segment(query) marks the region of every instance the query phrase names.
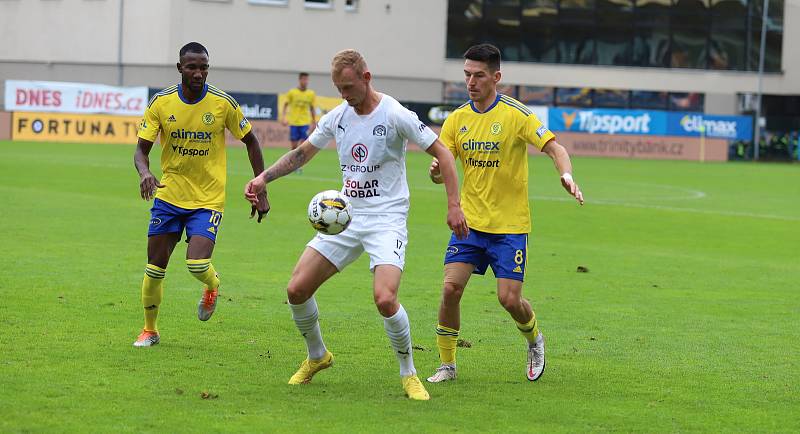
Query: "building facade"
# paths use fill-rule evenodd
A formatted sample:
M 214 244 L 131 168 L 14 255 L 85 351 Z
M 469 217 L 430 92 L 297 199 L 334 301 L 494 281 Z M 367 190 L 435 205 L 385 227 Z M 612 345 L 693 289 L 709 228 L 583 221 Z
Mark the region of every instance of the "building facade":
M 0 0 L 0 80 L 15 79 L 91 82 L 129 86 L 167 87 L 178 79 L 175 68 L 178 48 L 188 41 L 199 41 L 209 49 L 212 69 L 208 80 L 225 90 L 251 92 L 282 92 L 295 85 L 298 70 L 311 73 L 311 85 L 320 95 L 337 95 L 329 79 L 330 58 L 339 49 L 356 48 L 364 54 L 375 77 L 376 87 L 403 100 L 435 103 L 463 98 L 461 52 L 472 43 L 488 40 L 503 49 L 503 81 L 506 91 L 531 102 L 564 105 L 696 110 L 714 114 L 737 114 L 752 110 L 757 87 L 758 45 L 761 23 L 761 0 L 193 0 Z M 793 117 L 800 86 L 800 52 L 786 42 L 800 38 L 800 0 L 770 0 L 763 90 L 767 115 Z

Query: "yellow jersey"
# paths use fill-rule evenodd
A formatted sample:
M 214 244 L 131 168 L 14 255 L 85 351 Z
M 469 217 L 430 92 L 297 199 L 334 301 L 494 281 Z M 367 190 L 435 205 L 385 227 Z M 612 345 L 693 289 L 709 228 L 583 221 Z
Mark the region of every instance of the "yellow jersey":
M 189 209 L 206 208 L 224 212 L 226 173 L 225 127 L 239 140 L 251 130 L 251 126 L 234 99 L 214 86 L 206 84 L 199 100 L 193 103 L 185 101 L 181 84 L 169 87 L 154 95 L 146 108 L 140 126 L 138 137 L 153 142 L 160 133 L 162 175 L 160 182 L 166 186 L 157 190 L 156 197 L 175 206 Z
M 547 142 L 555 137 L 525 105 L 510 97 L 499 94 L 493 104 L 484 113 L 478 112 L 471 100 L 453 111 L 446 119 L 441 130 L 440 139 L 462 164 L 464 171 L 461 193 L 461 204 L 469 227 L 479 231 L 497 234 L 520 234 L 530 232 L 531 223 L 528 195 L 528 145 L 532 144 L 541 151 Z
M 311 113 L 310 111 L 313 106 L 315 95 L 313 90 L 307 89 L 303 91 L 298 88 L 291 88 L 286 95 L 286 101 L 288 104 L 286 116 L 287 123 L 291 126 L 301 126 L 310 125 L 312 121 Z

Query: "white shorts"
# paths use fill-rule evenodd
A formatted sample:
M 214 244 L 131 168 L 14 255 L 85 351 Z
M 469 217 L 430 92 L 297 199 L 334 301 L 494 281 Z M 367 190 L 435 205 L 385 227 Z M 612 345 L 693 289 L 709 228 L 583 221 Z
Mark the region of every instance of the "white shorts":
M 390 264 L 396 266 L 402 270 L 404 266 L 404 259 L 407 240 L 407 219 L 406 215 L 388 214 L 380 215 L 354 215 L 350 226 L 343 232 L 337 235 L 330 235 L 318 234 L 306 245 L 320 253 L 327 259 L 340 271 L 355 260 L 365 251 L 370 256 L 370 271 L 374 272 L 374 268 L 378 265 Z

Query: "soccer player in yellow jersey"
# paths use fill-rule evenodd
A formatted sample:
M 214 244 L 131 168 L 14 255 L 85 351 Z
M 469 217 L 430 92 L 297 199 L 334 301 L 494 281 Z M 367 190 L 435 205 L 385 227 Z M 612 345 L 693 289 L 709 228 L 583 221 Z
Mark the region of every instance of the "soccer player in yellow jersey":
M 154 199 L 148 233 L 148 260 L 142 285 L 142 297 L 145 321 L 144 329 L 133 345 L 139 347 L 148 347 L 159 343 L 160 338 L 157 326 L 157 318 L 163 294 L 163 281 L 171 253 L 185 230 L 188 243 L 186 261 L 190 273 L 205 285 L 198 307 L 198 318 L 202 321 L 208 320 L 215 310 L 220 280 L 210 260 L 224 211 L 226 174 L 225 128 L 246 145 L 249 159 L 255 175 L 263 171 L 263 159 L 258 139 L 251 131 L 251 126 L 234 99 L 217 88 L 206 83 L 209 65 L 208 51 L 200 43 L 190 42 L 180 49 L 177 68 L 181 76 L 181 83 L 167 88 L 154 95 L 144 112 L 134 158 L 135 166 L 140 176 L 140 195 L 145 200 Z M 160 132 L 162 178 L 158 180 L 149 169 L 149 153 Z M 251 217 L 257 212 L 259 222 L 268 209 L 266 195 L 262 195 L 253 206 Z
M 298 80 L 298 86 L 289 90 L 286 95 L 286 100 L 282 109 L 282 123 L 289 126 L 290 130 L 290 141 L 292 150 L 298 147 L 304 140 L 308 138 L 310 131 L 314 129 L 316 120 L 314 109 L 315 103 L 315 92 L 308 88 L 309 74 L 305 72 L 300 72 Z
M 486 43 L 470 47 L 464 55 L 464 73 L 470 100 L 449 115 L 442 127 L 440 139 L 462 163 L 464 170 L 461 198 L 463 210 L 470 230 L 466 239 L 458 239 L 454 233 L 446 250 L 443 292 L 439 313 L 439 323 L 436 331 L 441 365 L 428 381 L 434 383 L 456 379 L 456 362 L 455 355 L 460 326 L 460 300 L 471 274 L 484 274 L 490 265 L 497 280 L 497 297 L 527 341 L 527 378 L 533 382 L 541 376 L 545 368 L 544 341 L 531 305 L 521 294 L 527 256 L 527 235 L 530 230 L 530 215 L 528 199 L 528 144 L 532 145 L 552 158 L 561 178 L 561 185 L 583 205 L 583 195 L 573 179 L 570 159 L 564 147 L 557 143 L 554 136 L 527 107 L 514 99 L 497 93 L 497 85 L 501 78 L 499 49 Z M 430 169 L 431 179 L 437 183 L 442 182 L 438 162 L 434 160 Z

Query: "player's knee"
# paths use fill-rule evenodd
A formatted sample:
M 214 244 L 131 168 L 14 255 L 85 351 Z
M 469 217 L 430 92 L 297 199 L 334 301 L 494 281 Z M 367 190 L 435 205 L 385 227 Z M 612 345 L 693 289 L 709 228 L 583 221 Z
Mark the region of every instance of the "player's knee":
M 292 279 L 287 286 L 287 298 L 289 303 L 297 305 L 297 304 L 301 304 L 308 300 L 312 296 L 296 279 Z
M 519 295 L 512 292 L 505 293 L 498 293 L 498 299 L 501 305 L 508 311 L 515 311 L 521 303 L 521 298 Z
M 376 306 L 378 310 L 383 316 L 387 317 L 393 315 L 397 311 L 398 305 L 396 296 L 392 293 L 388 291 L 380 291 L 374 293 L 374 301 Z
M 458 303 L 463 295 L 464 289 L 464 285 L 452 282 L 445 282 L 443 289 L 443 299 L 447 302 L 453 302 Z

